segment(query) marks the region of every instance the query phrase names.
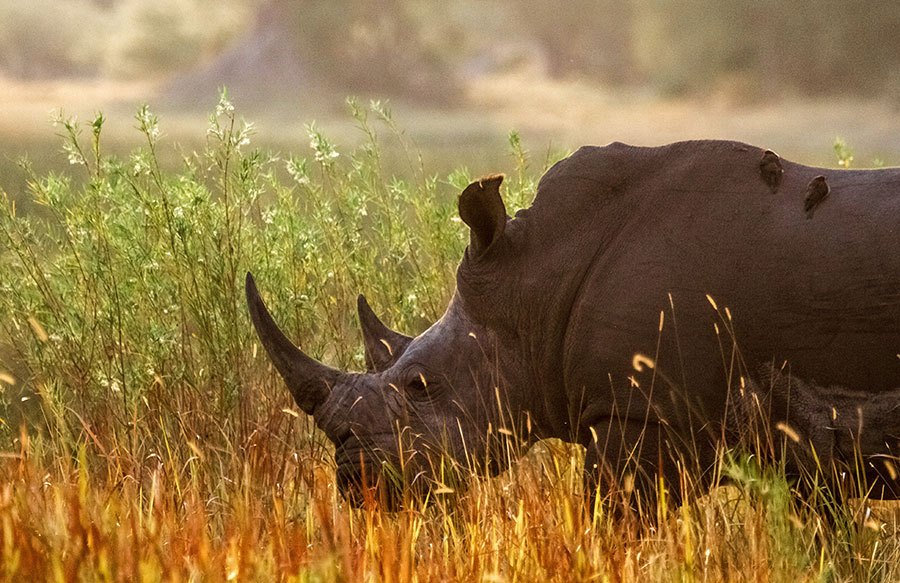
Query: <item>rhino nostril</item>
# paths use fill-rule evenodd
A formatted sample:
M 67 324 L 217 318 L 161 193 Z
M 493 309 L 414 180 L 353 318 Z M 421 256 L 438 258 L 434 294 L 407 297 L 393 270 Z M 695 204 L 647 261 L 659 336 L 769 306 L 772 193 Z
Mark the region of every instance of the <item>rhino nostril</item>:
M 321 419 L 320 427 L 321 427 L 328 438 L 336 447 L 340 447 L 348 441 L 353 436 L 353 432 L 349 423 L 336 423 L 331 419 Z

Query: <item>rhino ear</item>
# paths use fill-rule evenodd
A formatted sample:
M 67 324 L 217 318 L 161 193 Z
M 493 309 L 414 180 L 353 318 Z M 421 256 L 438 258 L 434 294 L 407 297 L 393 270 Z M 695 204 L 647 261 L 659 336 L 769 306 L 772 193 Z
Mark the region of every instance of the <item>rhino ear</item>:
M 471 229 L 469 251 L 471 257 L 476 258 L 484 253 L 503 233 L 507 220 L 506 210 L 499 192 L 499 187 L 505 177 L 501 174 L 486 177 L 472 183 L 461 193 L 458 203 L 460 217 Z
M 394 331 L 385 326 L 372 310 L 364 296 L 361 293 L 358 297 L 358 313 L 364 341 L 366 366 L 369 372 L 379 372 L 385 370 L 394 364 L 407 348 L 412 338 Z

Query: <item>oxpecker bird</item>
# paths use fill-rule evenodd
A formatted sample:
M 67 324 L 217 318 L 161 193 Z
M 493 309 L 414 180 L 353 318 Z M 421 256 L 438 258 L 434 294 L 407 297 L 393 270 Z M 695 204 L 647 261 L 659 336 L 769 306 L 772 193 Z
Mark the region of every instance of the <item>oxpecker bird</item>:
M 782 181 L 783 169 L 779 156 L 774 152 L 770 150 L 766 150 L 763 155 L 759 165 L 762 179 L 769 187 L 773 194 L 777 193 L 779 187 Z
M 816 208 L 823 202 L 830 192 L 830 188 L 827 183 L 825 177 L 820 175 L 816 177 L 809 183 L 805 200 L 804 209 L 806 213 L 807 219 L 811 219 Z

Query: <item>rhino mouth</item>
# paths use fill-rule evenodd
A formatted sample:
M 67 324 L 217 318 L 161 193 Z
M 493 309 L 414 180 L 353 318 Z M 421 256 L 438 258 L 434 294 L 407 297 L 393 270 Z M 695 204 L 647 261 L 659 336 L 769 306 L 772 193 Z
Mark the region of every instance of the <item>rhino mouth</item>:
M 358 508 L 376 505 L 388 511 L 395 511 L 399 510 L 404 499 L 411 494 L 415 494 L 415 490 L 409 488 L 405 481 L 392 465 L 371 458 L 367 461 L 352 463 L 339 463 L 336 472 L 336 482 L 341 496 L 353 506 Z
M 386 455 L 377 453 L 381 449 L 369 444 L 364 444 L 356 436 L 350 435 L 335 444 L 336 481 L 340 494 L 354 507 L 362 507 L 375 502 L 383 506 L 396 507 L 395 499 L 399 493 L 393 493 L 389 487 L 390 481 L 385 474 L 391 475 L 395 465 L 389 462 Z
M 374 503 L 389 511 L 398 511 L 403 503 L 422 500 L 427 495 L 432 481 L 429 473 L 418 456 L 413 456 L 401 464 L 397 452 L 386 452 L 376 447 L 366 447 L 351 439 L 335 449 L 336 479 L 339 492 L 353 507 L 363 507 Z

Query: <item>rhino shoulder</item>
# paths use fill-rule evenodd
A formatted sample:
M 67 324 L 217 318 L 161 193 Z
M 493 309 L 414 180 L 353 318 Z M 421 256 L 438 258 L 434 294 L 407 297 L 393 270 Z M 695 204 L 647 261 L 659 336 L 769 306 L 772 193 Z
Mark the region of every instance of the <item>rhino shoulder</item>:
M 621 176 L 623 172 L 646 157 L 653 148 L 648 148 L 633 146 L 619 142 L 613 142 L 604 146 L 583 146 L 579 148 L 572 154 L 553 165 L 540 180 L 539 189 L 557 181 L 574 181 L 581 180 L 599 183 L 605 183 L 616 182 Z
M 719 165 L 720 161 L 737 162 L 747 159 L 746 167 L 756 171 L 764 150 L 741 142 L 722 140 L 694 140 L 678 142 L 662 146 L 647 147 L 630 145 L 620 142 L 613 142 L 604 146 L 584 146 L 550 168 L 541 180 L 541 186 L 561 181 L 587 181 L 599 184 L 616 186 L 634 177 L 659 174 L 664 168 L 675 169 L 700 165 Z

